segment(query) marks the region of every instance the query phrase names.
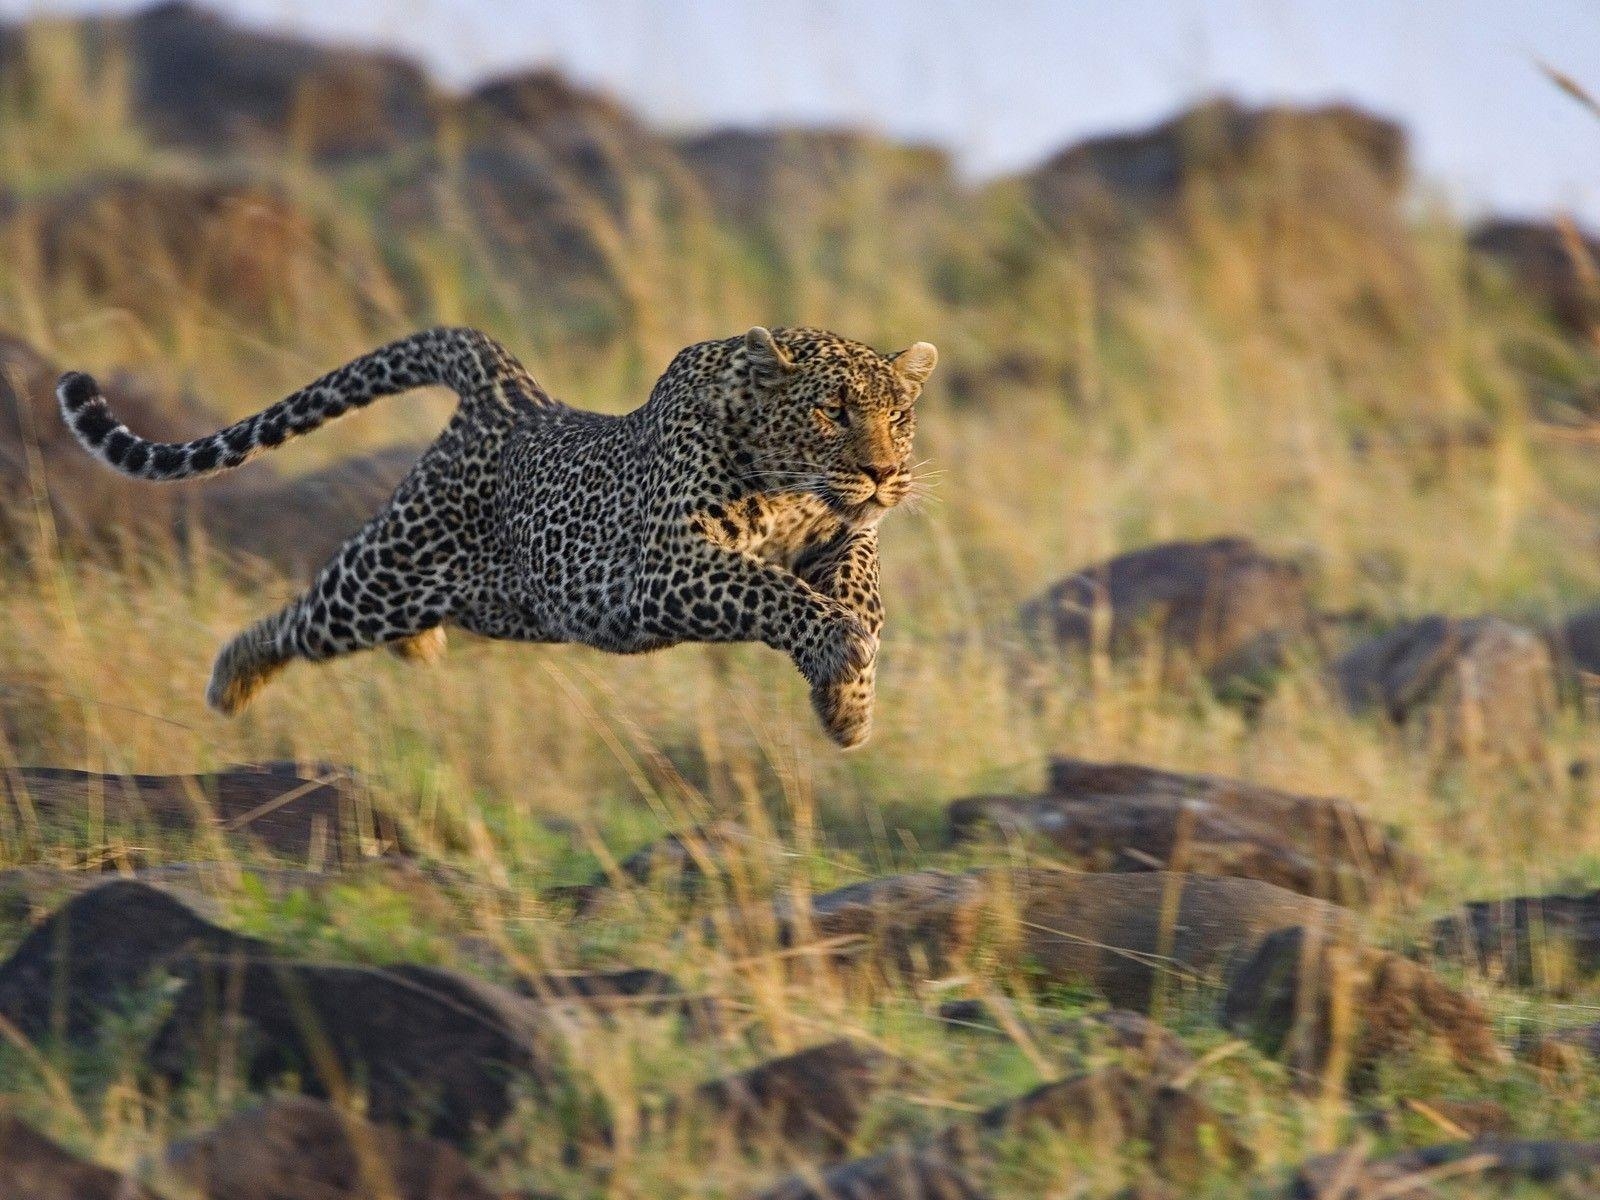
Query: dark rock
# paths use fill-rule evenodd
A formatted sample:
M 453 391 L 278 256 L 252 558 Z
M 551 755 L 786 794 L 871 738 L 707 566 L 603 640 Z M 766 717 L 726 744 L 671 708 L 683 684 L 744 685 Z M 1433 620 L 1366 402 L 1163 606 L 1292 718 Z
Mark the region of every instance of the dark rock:
M 92 1035 L 105 1017 L 118 1011 L 162 972 L 184 972 L 196 954 L 223 955 L 260 952 L 263 944 L 212 925 L 163 892 L 136 882 L 114 881 L 77 896 L 28 934 L 0 970 L 0 1014 L 32 1041 L 61 1036 L 79 1042 Z
M 717 1114 L 717 1125 L 743 1146 L 782 1144 L 830 1158 L 847 1150 L 866 1110 L 893 1065 L 888 1056 L 870 1047 L 841 1039 L 775 1059 L 749 1070 L 702 1085 L 695 1093 L 695 1107 Z
M 0 774 L 0 821 L 18 830 L 19 844 L 28 845 L 44 829 L 84 829 L 86 816 L 103 814 L 105 828 L 92 831 L 95 844 L 102 845 L 119 831 L 132 838 L 153 833 L 230 841 L 298 863 L 343 863 L 404 848 L 399 826 L 372 805 L 370 797 L 351 773 L 333 767 L 311 775 L 292 763 L 270 763 L 198 776 L 109 775 L 65 769 L 26 767 Z
M 829 944 L 829 954 L 839 961 L 869 962 L 887 973 L 908 979 L 935 978 L 948 973 L 975 945 L 989 892 L 980 876 L 927 870 L 867 880 L 817 895 L 803 918 L 785 902 L 778 906 L 779 938 L 786 945 L 798 944 L 807 930 L 816 941 Z
M 1544 306 L 1565 329 L 1580 336 L 1591 336 L 1600 326 L 1600 240 L 1568 222 L 1491 219 L 1476 226 L 1468 240 L 1473 251 L 1499 264 L 1538 303 Z
M 1254 1157 L 1210 1107 L 1187 1091 L 1116 1066 L 1040 1086 L 1025 1095 L 987 1110 L 971 1125 L 954 1125 L 935 1140 L 951 1159 L 970 1163 L 983 1155 L 983 1142 L 1044 1131 L 1075 1142 L 1114 1147 L 1135 1141 L 1147 1151 L 1151 1167 L 1164 1178 L 1193 1185 L 1216 1167 L 1235 1169 L 1249 1165 Z
M 82 23 L 93 49 L 126 59 L 134 116 L 162 142 L 210 153 L 297 150 L 326 161 L 380 153 L 434 134 L 443 100 L 419 67 L 395 55 L 345 47 L 331 48 L 303 38 L 254 30 L 185 2 L 166 2 L 128 17 L 95 18 Z
M 1376 1159 L 1367 1159 L 1359 1148 L 1320 1156 L 1303 1164 L 1288 1191 L 1293 1200 L 1388 1200 L 1439 1195 L 1437 1189 L 1420 1174 L 1442 1167 L 1455 1166 L 1449 1177 L 1454 1181 L 1488 1180 L 1504 1186 L 1522 1182 L 1600 1184 L 1600 1143 L 1487 1139 L 1430 1146 Z M 1402 1186 L 1407 1180 L 1416 1180 L 1413 1187 Z
M 1052 761 L 1047 791 L 1041 796 L 982 796 L 955 801 L 947 811 L 952 837 L 961 841 L 992 828 L 1009 835 L 1037 835 L 1067 854 L 1071 865 L 1095 871 L 1146 871 L 1173 867 L 1195 873 L 1258 879 L 1302 893 L 1352 904 L 1392 890 L 1411 891 L 1420 880 L 1421 864 L 1377 824 L 1340 799 L 1298 795 L 1228 778 L 1170 772 L 1129 764 L 1105 764 L 1060 757 Z
M 1154 872 L 1131 874 L 1096 874 L 1062 871 L 1034 870 L 1017 873 L 1012 880 L 1022 932 L 1020 945 L 1028 965 L 1044 982 L 1087 983 L 1117 1006 L 1147 1012 L 1158 996 L 1196 984 L 1211 986 L 1224 982 L 1226 966 L 1235 955 L 1247 953 L 1272 931 L 1299 923 L 1338 932 L 1353 927 L 1353 914 L 1334 905 L 1259 881 Z
M 1378 1067 L 1429 1044 L 1441 1045 L 1461 1067 L 1476 1068 L 1505 1061 L 1505 1054 L 1494 1039 L 1489 1017 L 1477 1002 L 1420 965 L 1394 954 L 1295 926 L 1272 933 L 1231 974 L 1221 1010 L 1223 1024 L 1251 1040 L 1265 1052 L 1288 1062 L 1308 1083 L 1320 1084 L 1330 1069 L 1344 1072 L 1356 1085 L 1365 1085 Z
M 212 964 L 196 972 L 175 999 L 171 1015 L 154 1040 L 148 1060 L 158 1073 L 172 1080 L 234 1062 L 249 1085 L 260 1088 L 293 1074 L 306 1095 L 327 1096 L 349 1091 L 364 1098 L 366 1115 L 378 1122 L 425 1128 L 434 1135 L 458 1143 L 480 1128 L 495 1126 L 510 1110 L 517 1080 L 546 1081 L 549 1062 L 537 1006 L 506 990 L 443 970 L 414 966 L 380 968 L 322 965 L 253 958 Z
M 14 1115 L 0 1113 L 0 1195 L 17 1200 L 157 1200 L 154 1194 L 121 1173 L 78 1158 Z
M 1552 640 L 1561 666 L 1567 671 L 1583 676 L 1600 676 L 1600 606 L 1595 606 L 1572 615 L 1565 620 L 1554 633 Z
M 1172 542 L 1130 552 L 1062 579 L 1022 607 L 1019 619 L 1030 635 L 1063 652 L 1083 653 L 1102 648 L 1115 656 L 1137 656 L 1159 647 L 1172 674 L 1197 666 L 1218 687 L 1252 679 L 1281 664 L 1288 650 L 1314 635 L 1316 623 L 1303 570 L 1297 564 L 1265 554 L 1248 538 L 1224 537 L 1200 542 Z
M 1556 991 L 1600 971 L 1600 890 L 1580 895 L 1529 896 L 1467 903 L 1457 914 L 1437 920 L 1432 927 L 1435 953 L 1487 973 L 1516 987 L 1536 986 Z
M 1228 186 L 1272 166 L 1295 173 L 1296 191 L 1349 217 L 1377 199 L 1381 208 L 1391 208 L 1408 182 L 1409 166 L 1404 132 L 1397 124 L 1343 105 L 1301 109 L 1285 107 L 1250 108 L 1224 97 L 1204 103 L 1142 132 L 1094 137 L 1063 150 L 1030 175 L 1036 206 L 1053 223 L 1068 223 L 1090 211 L 1116 208 L 1144 217 L 1169 214 L 1197 184 Z
M 1552 657 L 1542 638 L 1534 632 L 1490 615 L 1470 618 L 1430 615 L 1404 624 L 1354 647 L 1334 664 L 1333 672 L 1338 691 L 1352 712 L 1378 710 L 1394 722 L 1418 727 L 1431 743 L 1444 752 L 1477 752 L 1536 753 L 1542 746 L 1545 726 L 1554 709 L 1556 689 Z
M 961 1168 L 933 1150 L 900 1146 L 860 1159 L 854 1160 L 822 1173 L 793 1177 L 750 1200 L 983 1200 L 986 1196 Z
M 487 1186 L 454 1148 L 441 1142 L 369 1123 L 320 1101 L 302 1097 L 283 1097 L 234 1115 L 205 1133 L 172 1145 L 165 1160 L 168 1172 L 205 1200 L 500 1200 L 501 1194 Z

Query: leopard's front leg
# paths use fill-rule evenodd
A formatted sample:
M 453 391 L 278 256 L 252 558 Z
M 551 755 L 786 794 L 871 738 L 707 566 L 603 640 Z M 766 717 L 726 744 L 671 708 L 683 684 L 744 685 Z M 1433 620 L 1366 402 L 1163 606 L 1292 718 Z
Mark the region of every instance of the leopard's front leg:
M 795 563 L 795 574 L 818 591 L 846 605 L 873 635 L 875 649 L 883 623 L 876 526 L 845 530 L 803 553 Z M 822 684 L 813 683 L 811 699 L 814 709 L 832 737 L 846 748 L 862 744 L 870 734 L 875 691 L 876 653 L 858 668 Z
M 788 654 L 811 685 L 814 694 L 843 686 L 869 668 L 877 652 L 877 629 L 848 604 L 824 594 L 788 570 L 742 551 L 729 550 L 691 533 L 664 557 L 661 570 L 644 570 L 634 604 L 633 621 L 642 634 L 668 641 L 736 642 L 759 641 Z M 836 726 L 824 721 L 828 733 L 843 746 L 857 745 L 864 733 L 851 726 Z

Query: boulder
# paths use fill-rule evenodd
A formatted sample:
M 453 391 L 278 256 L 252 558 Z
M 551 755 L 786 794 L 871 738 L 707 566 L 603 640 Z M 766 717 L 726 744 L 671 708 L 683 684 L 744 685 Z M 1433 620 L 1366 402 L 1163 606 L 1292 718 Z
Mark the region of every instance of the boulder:
M 745 1147 L 781 1145 L 826 1157 L 836 1157 L 848 1148 L 868 1107 L 894 1065 L 888 1056 L 874 1048 L 841 1039 L 765 1062 L 752 1069 L 701 1085 L 694 1094 L 694 1107 L 715 1115 L 715 1125 Z
M 806 933 L 828 947 L 830 957 L 839 962 L 868 963 L 885 973 L 906 979 L 938 978 L 952 970 L 975 945 L 990 892 L 982 877 L 933 869 L 866 880 L 817 895 L 803 917 L 785 900 L 777 905 L 778 936 L 782 945 L 797 945 Z
M 1552 657 L 1543 639 L 1533 631 L 1492 616 L 1465 618 L 1431 615 L 1401 625 L 1355 646 L 1333 664 L 1333 676 L 1339 693 L 1352 712 L 1378 711 L 1394 722 L 1419 729 L 1430 743 L 1445 753 L 1495 752 L 1522 755 L 1537 753 L 1542 746 L 1544 729 L 1555 707 L 1556 687 Z
M 154 836 L 193 838 L 214 852 L 216 839 L 298 864 L 358 863 L 363 859 L 405 850 L 399 825 L 372 804 L 370 795 L 350 771 L 321 764 L 272 762 L 201 775 L 112 775 L 57 768 L 25 767 L 0 773 L 0 830 L 13 831 L 18 845 L 30 846 L 46 831 L 85 830 L 87 818 L 94 844 L 103 845 L 121 835 L 139 846 Z
M 1248 954 L 1272 931 L 1299 924 L 1335 931 L 1349 931 L 1355 922 L 1349 910 L 1259 881 L 1155 872 L 1128 874 L 1099 874 L 1037 869 L 1014 873 L 1010 880 L 1019 919 L 1023 959 L 1039 979 L 1049 983 L 1088 984 L 1116 1006 L 1147 1012 L 1158 999 L 1192 986 L 1214 987 L 1224 983 L 1226 968 L 1236 955 Z
M 1495 1040 L 1489 1017 L 1479 1003 L 1410 959 L 1296 926 L 1272 933 L 1232 971 L 1221 1007 L 1221 1022 L 1268 1053 L 1286 1061 L 1309 1086 L 1319 1085 L 1331 1072 L 1362 1087 L 1380 1066 L 1430 1045 L 1439 1047 L 1461 1067 L 1474 1069 L 1505 1062 L 1505 1053 Z
M 478 1177 L 458 1151 L 445 1143 L 370 1123 L 321 1101 L 303 1097 L 279 1097 L 230 1117 L 209 1131 L 171 1145 L 165 1159 L 166 1172 L 203 1200 L 501 1200 L 501 1194 Z
M 1496 218 L 1479 223 L 1471 232 L 1468 243 L 1474 252 L 1502 268 L 1535 302 L 1545 308 L 1564 329 L 1581 337 L 1592 338 L 1600 328 L 1600 239 L 1581 230 L 1570 221 L 1537 221 Z
M 136 882 L 115 880 L 73 898 L 27 935 L 0 969 L 0 1016 L 32 1041 L 61 1038 L 80 1043 L 92 1037 L 106 1017 L 116 1013 L 163 974 L 184 973 L 197 954 L 226 955 L 264 951 L 264 945 L 211 924 L 162 891 Z
M 253 957 L 202 964 L 177 995 L 170 1016 L 153 1041 L 148 1060 L 157 1073 L 172 1080 L 233 1065 L 253 1088 L 293 1076 L 305 1094 L 322 1097 L 350 1091 L 363 1097 L 366 1114 L 375 1121 L 422 1129 L 452 1142 L 463 1142 L 479 1129 L 495 1126 L 510 1110 L 517 1081 L 549 1079 L 550 1052 L 537 1006 L 505 989 L 445 970 L 406 965 L 383 968 L 326 965 Z
M 1370 1160 L 1360 1147 L 1317 1157 L 1302 1165 L 1287 1193 L 1294 1200 L 1416 1200 L 1441 1194 L 1426 1173 L 1436 1172 L 1459 1183 L 1481 1180 L 1509 1190 L 1525 1182 L 1544 1184 L 1560 1183 L 1591 1187 L 1600 1183 L 1600 1143 L 1485 1138 L 1471 1141 L 1439 1144 Z
M 168 0 L 131 15 L 89 18 L 79 25 L 93 53 L 91 68 L 105 69 L 103 57 L 125 62 L 134 118 L 161 143 L 211 154 L 298 151 L 324 161 L 339 161 L 385 152 L 434 135 L 445 100 L 419 67 L 397 55 L 350 47 L 331 47 L 302 37 L 261 31 L 181 0 Z
M 1203 874 L 1258 879 L 1295 891 L 1346 903 L 1362 902 L 1380 894 L 1414 890 L 1421 877 L 1421 864 L 1378 824 L 1345 800 L 1296 794 L 1229 778 L 1164 771 L 1136 765 L 1061 758 L 1052 760 L 1046 793 L 1036 796 L 981 796 L 954 801 L 946 812 L 953 839 L 961 841 L 988 830 L 1038 837 L 1063 853 L 1071 866 L 1098 871 L 1144 871 L 1172 868 Z
M 1600 973 L 1600 890 L 1578 895 L 1526 896 L 1466 903 L 1458 912 L 1433 923 L 1434 953 L 1482 971 L 1512 986 L 1534 986 L 1557 991 Z
M 17 1200 L 157 1200 L 155 1194 L 120 1172 L 80 1159 L 16 1116 L 0 1112 L 0 1195 Z
M 1204 102 L 1144 131 L 1093 137 L 1061 151 L 1029 175 L 1035 205 L 1050 223 L 1061 226 L 1114 209 L 1145 218 L 1172 215 L 1196 185 L 1238 187 L 1263 169 L 1276 169 L 1318 206 L 1348 218 L 1359 216 L 1362 207 L 1392 208 L 1409 182 L 1408 148 L 1401 126 L 1343 104 L 1308 108 L 1247 106 L 1225 97 Z
M 1218 688 L 1252 680 L 1280 665 L 1292 647 L 1315 636 L 1316 622 L 1303 569 L 1298 564 L 1266 554 L 1247 538 L 1221 537 L 1209 540 L 1165 543 L 1126 553 L 1062 579 L 1022 606 L 1019 618 L 1025 631 L 1042 644 L 1072 654 L 1103 650 L 1118 658 L 1160 651 L 1169 674 L 1178 675 L 1197 667 Z
M 810 1172 L 790 1178 L 750 1200 L 984 1200 L 987 1194 L 959 1167 L 932 1149 L 898 1146 L 864 1158 L 854 1160 L 819 1174 Z

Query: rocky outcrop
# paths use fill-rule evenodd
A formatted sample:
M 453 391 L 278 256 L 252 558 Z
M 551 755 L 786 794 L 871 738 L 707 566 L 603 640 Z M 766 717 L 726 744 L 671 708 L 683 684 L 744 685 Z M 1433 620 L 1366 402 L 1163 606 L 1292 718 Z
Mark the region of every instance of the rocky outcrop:
M 198 957 L 265 952 L 264 943 L 240 936 L 195 916 L 187 907 L 159 890 L 135 882 L 113 881 L 74 898 L 28 934 L 0 969 L 0 1016 L 31 1040 L 85 1043 L 97 1033 L 107 1016 L 117 1013 L 164 976 L 182 975 Z
M 301 865 L 352 863 L 405 849 L 400 827 L 375 804 L 366 788 L 349 771 L 315 764 L 269 763 L 197 776 L 110 775 L 57 768 L 25 767 L 0 774 L 0 822 L 16 832 L 17 844 L 25 848 L 42 835 L 82 827 L 85 814 L 98 814 L 102 825 L 94 833 L 100 844 L 120 836 L 139 846 L 152 834 L 226 843 Z
M 1352 929 L 1353 914 L 1337 906 L 1259 881 L 1154 872 L 1131 874 L 1093 874 L 1063 871 L 1034 870 L 1017 873 L 1010 881 L 1020 925 L 1021 951 L 1036 976 L 1046 982 L 1087 984 L 1118 1006 L 1148 1012 L 1159 997 L 1174 998 L 1191 988 L 1220 986 L 1234 957 L 1248 954 L 1275 930 L 1302 924 L 1334 932 Z
M 501 988 L 444 970 L 417 966 L 374 968 L 291 962 L 259 955 L 201 963 L 175 998 L 170 1015 L 153 1040 L 148 1060 L 158 1074 L 170 1080 L 218 1070 L 225 1061 L 253 1088 L 292 1079 L 311 1096 L 360 1095 L 367 1115 L 377 1122 L 422 1129 L 457 1144 L 500 1122 L 510 1110 L 517 1082 L 548 1078 L 550 1054 L 536 1004 Z
M 1296 926 L 1270 934 L 1231 974 L 1220 1012 L 1224 1024 L 1288 1063 L 1311 1086 L 1325 1085 L 1329 1071 L 1362 1085 L 1379 1066 L 1430 1043 L 1441 1045 L 1462 1068 L 1480 1068 L 1505 1061 L 1505 1053 L 1494 1040 L 1489 1018 L 1477 1002 L 1424 967 L 1395 954 Z
M 1441 752 L 1519 754 L 1535 753 L 1542 746 L 1544 729 L 1555 707 L 1556 686 L 1552 654 L 1536 632 L 1492 616 L 1462 618 L 1435 614 L 1410 621 L 1355 646 L 1335 662 L 1332 673 L 1339 693 L 1352 712 L 1378 711 L 1396 723 L 1412 727 Z
M 1297 564 L 1266 554 L 1247 538 L 1223 537 L 1202 541 L 1172 542 L 1140 549 L 1085 568 L 1061 580 L 1021 607 L 1020 621 L 1027 634 L 1057 651 L 1078 654 L 1104 651 L 1116 658 L 1160 653 L 1170 675 L 1197 668 L 1217 687 L 1254 680 L 1282 663 L 1286 654 L 1314 636 L 1316 623 L 1304 572 Z
M 1469 902 L 1457 913 L 1436 921 L 1433 926 L 1434 952 L 1513 986 L 1535 987 L 1558 992 L 1600 973 L 1600 890 L 1578 895 L 1522 896 L 1507 899 Z
M 953 840 L 963 841 L 987 834 L 1037 839 L 1064 855 L 1069 865 L 1096 871 L 1147 871 L 1167 868 L 1203 874 L 1257 879 L 1296 891 L 1349 904 L 1413 891 L 1421 879 L 1421 864 L 1378 824 L 1341 799 L 1294 794 L 1236 779 L 1166 771 L 1137 765 L 1054 758 L 1043 795 L 969 797 L 953 802 L 946 811 Z

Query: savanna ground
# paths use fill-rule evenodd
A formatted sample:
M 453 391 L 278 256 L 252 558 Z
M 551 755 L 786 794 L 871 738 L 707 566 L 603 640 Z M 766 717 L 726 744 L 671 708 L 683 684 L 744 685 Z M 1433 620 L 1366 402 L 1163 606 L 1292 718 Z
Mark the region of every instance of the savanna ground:
M 41 507 L 0 574 L 0 769 L 47 764 L 108 772 L 185 773 L 274 758 L 346 764 L 371 781 L 428 855 L 472 883 L 432 902 L 359 878 L 319 896 L 271 897 L 240 858 L 234 884 L 215 884 L 225 923 L 318 959 L 422 962 L 477 971 L 462 935 L 488 940 L 529 969 L 655 966 L 742 1013 L 740 1036 L 696 1044 L 666 1016 L 573 1030 L 565 1105 L 527 1104 L 474 1155 L 496 1181 L 572 1196 L 737 1195 L 774 1176 L 783 1159 L 710 1157 L 689 1132 L 634 1138 L 635 1115 L 698 1080 L 830 1037 L 852 1035 L 912 1061 L 918 1079 L 875 1103 L 861 1147 L 1016 1094 L 1050 1074 L 1027 1041 L 972 1039 L 933 1019 L 940 999 L 1010 995 L 1024 1025 L 1098 1004 L 1090 994 L 1037 993 L 1019 962 L 986 960 L 929 987 L 843 986 L 787 957 L 709 943 L 681 902 L 646 885 L 587 920 L 549 890 L 585 880 L 660 834 L 729 816 L 784 848 L 777 870 L 730 885 L 744 904 L 771 892 L 806 893 L 913 866 L 965 867 L 1009 852 L 945 848 L 943 805 L 971 793 L 1035 790 L 1051 753 L 1235 775 L 1303 792 L 1338 795 L 1399 830 L 1431 873 L 1421 900 L 1370 915 L 1371 939 L 1404 946 L 1460 900 L 1600 887 L 1600 807 L 1594 794 L 1595 724 L 1579 698 L 1568 699 L 1533 758 L 1456 756 L 1337 704 L 1312 660 L 1287 670 L 1261 705 L 1244 712 L 1141 661 L 1041 662 L 1014 628 L 1017 603 L 1072 569 L 1159 540 L 1241 532 L 1313 566 L 1320 605 L 1376 625 L 1424 612 L 1495 613 L 1543 626 L 1600 598 L 1600 448 L 1574 434 L 1576 405 L 1600 375 L 1595 358 L 1501 280 L 1469 264 L 1462 227 L 1424 194 L 1404 212 L 1402 254 L 1338 225 L 1274 220 L 1296 201 L 1265 174 L 1240 198 L 1193 189 L 1176 216 L 1126 235 L 1109 272 L 1004 184 L 962 196 L 949 220 L 902 221 L 870 171 L 763 233 L 655 207 L 647 186 L 626 198 L 627 216 L 581 211 L 612 254 L 605 297 L 586 307 L 546 299 L 460 227 L 394 231 L 376 210 L 374 172 L 323 170 L 296 156 L 215 164 L 147 142 L 113 76 L 86 80 L 70 36 L 40 35 L 38 80 L 3 97 L 0 176 L 21 202 L 111 171 L 189 178 L 224 169 L 268 179 L 334 230 L 327 254 L 248 319 L 211 301 L 185 263 L 108 246 L 142 304 L 107 304 L 105 279 L 72 278 L 16 246 L 0 258 L 0 325 L 73 367 L 132 370 L 167 392 L 195 392 L 225 418 L 245 414 L 382 339 L 433 323 L 478 324 L 506 343 L 556 396 L 607 411 L 633 407 L 679 345 L 761 324 L 821 324 L 883 347 L 935 340 L 943 363 L 922 404 L 917 449 L 939 472 L 925 501 L 885 522 L 883 591 L 889 610 L 872 742 L 845 756 L 824 742 L 790 664 L 762 648 L 686 648 L 625 660 L 577 648 L 495 645 L 456 635 L 444 662 L 422 669 L 377 654 L 285 673 L 241 720 L 222 721 L 201 700 L 214 649 L 295 592 L 295 582 L 196 546 L 126 545 L 93 555 L 60 540 Z M 1373 1093 L 1342 1103 L 1297 1092 L 1280 1066 L 1241 1046 L 1214 1055 L 1195 1081 L 1260 1157 L 1248 1181 L 1220 1174 L 1204 1195 L 1269 1194 L 1305 1156 L 1370 1136 L 1379 1150 L 1443 1137 L 1406 1099 L 1490 1097 L 1506 1102 L 1521 1135 L 1600 1139 L 1600 1068 L 1557 1080 L 1516 1064 L 1480 1076 L 1428 1059 L 1394 1062 Z M 124 1166 L 245 1100 L 204 1082 L 159 1098 L 140 1089 L 138 1053 L 113 1046 L 92 1056 L 0 1054 L 4 1092 L 43 1128 L 102 1161 Z M 1110 1196 L 1127 1178 L 1122 1148 L 1034 1145 L 1005 1166 L 1003 1195 Z M 285 470 L 306 470 L 363 447 L 429 438 L 451 401 L 422 394 L 391 401 L 281 452 Z M 196 857 L 192 845 L 134 845 L 88 816 L 35 853 L 0 834 L 0 869 L 43 861 L 76 871 Z M 1492 1011 L 1501 1040 L 1600 1017 L 1600 991 L 1544 997 L 1453 972 Z M 571 1162 L 560 1151 L 599 1105 L 622 1133 L 602 1162 Z M 1169 1019 L 1203 1053 L 1228 1045 L 1202 997 Z M 1038 367 L 1020 378 L 996 367 L 1021 351 Z M 1365 1118 L 1375 1106 L 1400 1115 L 1376 1135 Z

